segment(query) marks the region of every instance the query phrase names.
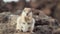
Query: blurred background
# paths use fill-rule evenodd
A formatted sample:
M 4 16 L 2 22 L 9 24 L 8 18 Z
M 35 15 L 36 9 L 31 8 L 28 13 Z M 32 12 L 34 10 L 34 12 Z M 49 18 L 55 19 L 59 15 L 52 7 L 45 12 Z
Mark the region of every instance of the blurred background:
M 17 11 L 17 10 L 21 10 L 25 8 L 23 7 L 27 7 L 34 8 L 41 9 L 42 5 L 46 4 L 46 5 L 54 6 L 53 9 L 52 13 L 53 11 L 53 16 L 59 20 L 60 22 L 60 0 L 0 0 L 0 13 L 6 11 L 8 12 L 9 11 L 13 13 Z M 48 6 L 48 7 L 49 7 L 50 6 Z

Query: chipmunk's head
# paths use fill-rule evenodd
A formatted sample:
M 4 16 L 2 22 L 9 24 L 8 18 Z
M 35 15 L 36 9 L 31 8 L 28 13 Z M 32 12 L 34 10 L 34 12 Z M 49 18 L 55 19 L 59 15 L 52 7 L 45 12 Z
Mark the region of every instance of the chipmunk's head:
M 26 8 L 25 7 L 24 12 L 27 13 L 31 12 L 31 8 Z

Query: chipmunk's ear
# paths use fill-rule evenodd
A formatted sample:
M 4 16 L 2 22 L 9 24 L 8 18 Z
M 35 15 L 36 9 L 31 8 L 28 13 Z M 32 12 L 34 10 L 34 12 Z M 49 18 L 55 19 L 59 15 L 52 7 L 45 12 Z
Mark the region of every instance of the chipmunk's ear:
M 32 9 L 30 8 L 24 8 L 24 11 L 30 11 Z

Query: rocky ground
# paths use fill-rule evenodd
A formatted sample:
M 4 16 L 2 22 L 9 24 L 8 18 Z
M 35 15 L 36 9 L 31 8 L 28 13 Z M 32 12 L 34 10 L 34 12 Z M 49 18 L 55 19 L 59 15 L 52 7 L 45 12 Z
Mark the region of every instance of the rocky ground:
M 54 22 L 52 20 L 50 21 L 50 18 L 45 19 L 46 18 L 46 16 L 44 17 L 40 14 L 40 16 L 39 17 L 41 17 L 42 16 L 43 18 L 41 18 L 41 20 L 39 18 L 36 17 L 38 20 L 36 21 L 35 28 L 34 28 L 34 33 L 27 32 L 27 33 L 17 32 L 15 28 L 16 28 L 16 23 L 15 24 L 16 16 L 14 16 L 12 18 L 8 19 L 8 17 L 11 13 L 10 12 L 3 12 L 3 13 L 0 13 L 0 34 L 58 34 L 60 32 L 60 30 L 58 29 L 59 28 L 59 23 L 54 21 Z M 45 18 L 43 19 L 43 18 Z M 54 31 L 56 31 L 54 32 Z M 57 33 L 58 32 L 58 33 Z

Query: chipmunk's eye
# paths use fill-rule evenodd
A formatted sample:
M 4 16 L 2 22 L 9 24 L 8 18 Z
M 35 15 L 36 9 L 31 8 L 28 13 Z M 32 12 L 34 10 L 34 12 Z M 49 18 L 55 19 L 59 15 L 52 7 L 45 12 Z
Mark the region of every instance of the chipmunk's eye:
M 30 24 L 32 23 L 27 23 Z
M 27 14 L 28 16 L 28 13 Z

